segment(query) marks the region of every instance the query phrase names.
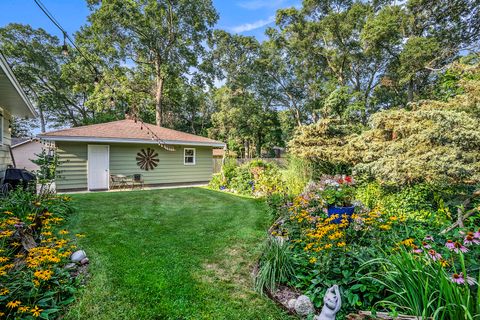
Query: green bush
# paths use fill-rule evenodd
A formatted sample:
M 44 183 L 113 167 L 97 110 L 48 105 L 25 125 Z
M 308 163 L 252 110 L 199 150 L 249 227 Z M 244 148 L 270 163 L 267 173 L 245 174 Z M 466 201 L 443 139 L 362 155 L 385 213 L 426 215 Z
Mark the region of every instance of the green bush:
M 259 268 L 255 280 L 255 286 L 256 290 L 263 293 L 265 289 L 273 291 L 277 288 L 278 284 L 285 284 L 293 277 L 295 261 L 292 253 L 289 248 L 288 243 L 280 238 L 273 237 L 269 237 L 264 247 L 262 255 L 259 261 Z

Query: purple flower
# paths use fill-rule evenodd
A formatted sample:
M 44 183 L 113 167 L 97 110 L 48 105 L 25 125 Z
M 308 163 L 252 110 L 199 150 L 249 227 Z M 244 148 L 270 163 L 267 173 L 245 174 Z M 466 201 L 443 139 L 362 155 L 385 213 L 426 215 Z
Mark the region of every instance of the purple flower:
M 428 251 L 428 254 L 433 261 L 436 261 L 442 258 L 442 256 L 434 250 L 432 249 Z
M 465 281 L 462 274 L 453 273 L 451 277 L 451 281 L 458 284 L 464 284 L 465 282 Z
M 464 240 L 464 245 L 468 246 L 474 244 L 480 244 L 480 241 L 474 238 L 475 237 L 471 235 L 467 235 Z
M 446 241 L 445 245 L 448 249 L 453 250 L 455 247 L 455 243 L 451 240 L 447 240 L 447 243 Z
M 480 228 L 478 231 L 474 233 L 474 238 L 479 239 L 480 239 Z
M 220 186 L 219 190 L 220 188 L 220 190 L 224 190 L 227 188 L 224 186 Z
M 462 252 L 465 253 L 469 251 L 468 248 L 467 248 L 460 243 L 461 242 L 456 241 L 454 245 L 454 247 L 453 251 L 456 253 Z
M 423 250 L 419 248 L 417 247 L 419 246 L 414 245 L 413 248 L 412 252 L 418 254 L 422 252 L 423 252 Z
M 431 249 L 431 245 L 430 245 L 426 242 L 422 242 L 422 246 L 426 249 Z
M 434 238 L 430 235 L 426 235 L 428 236 L 425 236 L 424 240 L 427 241 L 434 241 Z
M 465 280 L 463 273 L 458 274 L 454 273 L 451 277 L 451 281 L 458 284 L 465 284 L 466 281 L 468 285 L 473 285 L 477 282 L 472 278 L 467 276 Z

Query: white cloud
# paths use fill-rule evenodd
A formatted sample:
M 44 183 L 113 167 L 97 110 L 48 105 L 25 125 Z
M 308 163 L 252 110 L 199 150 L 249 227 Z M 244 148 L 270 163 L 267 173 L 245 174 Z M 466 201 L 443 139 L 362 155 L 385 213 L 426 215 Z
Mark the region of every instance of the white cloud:
M 257 10 L 263 8 L 277 8 L 279 7 L 287 1 L 285 0 L 247 0 L 249 1 L 245 1 L 237 2 L 237 5 L 245 9 L 252 10 Z
M 275 21 L 275 16 L 271 16 L 267 19 L 262 19 L 255 21 L 251 23 L 247 23 L 236 26 L 230 28 L 230 30 L 236 33 L 240 33 L 253 30 L 264 27 L 265 26 Z

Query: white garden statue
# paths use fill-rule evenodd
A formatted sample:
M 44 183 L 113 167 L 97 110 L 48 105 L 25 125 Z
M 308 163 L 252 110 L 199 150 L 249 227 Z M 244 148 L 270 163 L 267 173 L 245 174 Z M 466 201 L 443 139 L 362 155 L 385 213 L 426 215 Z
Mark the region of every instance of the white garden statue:
M 324 297 L 324 305 L 320 314 L 313 319 L 316 320 L 335 320 L 336 316 L 336 313 L 340 310 L 341 306 L 341 298 L 339 289 L 338 285 L 334 285 L 327 290 Z

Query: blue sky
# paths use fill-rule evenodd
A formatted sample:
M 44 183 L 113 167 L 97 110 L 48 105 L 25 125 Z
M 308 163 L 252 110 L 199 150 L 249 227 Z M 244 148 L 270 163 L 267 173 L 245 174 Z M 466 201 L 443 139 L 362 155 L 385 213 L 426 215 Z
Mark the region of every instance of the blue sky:
M 244 35 L 253 36 L 260 40 L 265 39 L 264 32 L 266 28 L 273 25 L 274 16 L 277 9 L 299 5 L 300 0 L 213 0 L 215 7 L 220 14 L 220 18 L 216 27 L 227 31 Z M 33 0 L 0 0 L 0 27 L 12 22 L 29 24 L 36 28 L 40 27 L 60 37 L 61 33 L 56 28 L 44 15 L 36 5 Z M 89 12 L 84 0 L 41 0 L 44 4 L 65 29 L 71 34 L 78 30 L 86 21 Z

